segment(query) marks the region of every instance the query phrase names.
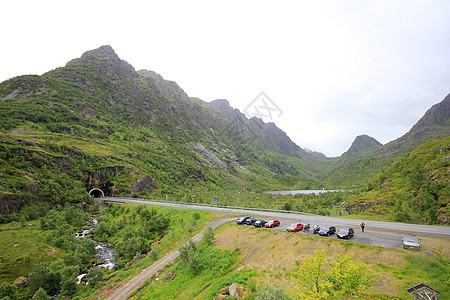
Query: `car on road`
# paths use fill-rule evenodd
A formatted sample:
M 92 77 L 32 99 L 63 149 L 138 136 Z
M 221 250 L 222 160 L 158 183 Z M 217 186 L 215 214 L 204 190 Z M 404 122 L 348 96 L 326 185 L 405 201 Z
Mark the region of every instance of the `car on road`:
M 243 224 L 245 224 L 246 220 L 250 218 L 250 216 L 243 216 L 236 220 L 236 223 L 240 225 Z
M 324 227 L 319 231 L 319 235 L 324 236 L 328 236 L 334 234 L 336 232 L 336 228 L 337 227 L 328 225 Z
M 354 230 L 351 228 L 341 228 L 336 234 L 338 238 L 344 239 L 345 238 L 349 239 L 353 237 L 354 235 Z
M 259 219 L 261 220 L 257 220 L 254 224 L 255 227 L 264 227 L 267 222 L 268 221 L 263 220 Z
M 280 225 L 280 221 L 275 219 L 271 220 L 269 220 L 265 225 L 266 228 L 270 228 L 275 227 Z
M 257 220 L 256 218 L 250 217 L 252 218 L 248 218 L 245 222 L 245 224 L 249 225 L 253 225 Z
M 285 229 L 289 232 L 297 232 L 302 230 L 303 228 L 303 224 L 301 223 L 294 223 L 290 225 Z
M 403 240 L 403 245 L 404 249 L 420 250 L 420 242 L 418 238 L 414 235 L 409 234 L 405 234 L 405 235 L 402 240 Z

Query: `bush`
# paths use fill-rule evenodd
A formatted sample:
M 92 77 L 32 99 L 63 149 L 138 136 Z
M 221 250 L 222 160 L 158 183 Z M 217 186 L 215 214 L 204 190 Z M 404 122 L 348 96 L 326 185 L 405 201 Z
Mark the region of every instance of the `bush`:
M 7 299 L 14 300 L 19 299 L 17 295 L 17 288 L 13 285 L 6 282 L 3 282 L 0 286 L 0 299 Z
M 39 288 L 37 292 L 34 294 L 33 299 L 34 300 L 49 300 L 50 298 L 47 293 L 43 288 Z
M 266 285 L 266 287 L 258 290 L 257 296 L 259 300 L 279 300 L 288 299 L 288 297 L 285 293 L 284 289 L 280 286 L 272 287 L 268 285 Z
M 88 273 L 86 277 L 89 284 L 94 285 L 95 285 L 100 281 L 102 280 L 105 273 L 105 270 L 101 268 L 91 268 Z
M 214 243 L 215 239 L 215 234 L 211 227 L 209 226 L 207 226 L 205 230 L 203 238 L 204 242 L 208 245 L 212 245 Z

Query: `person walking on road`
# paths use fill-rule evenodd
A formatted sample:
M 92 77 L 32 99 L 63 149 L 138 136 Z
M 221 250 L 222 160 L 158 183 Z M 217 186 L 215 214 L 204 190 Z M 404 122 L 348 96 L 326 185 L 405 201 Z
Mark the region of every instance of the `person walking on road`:
M 361 226 L 361 229 L 363 233 L 365 229 L 365 224 L 363 221 L 360 226 Z

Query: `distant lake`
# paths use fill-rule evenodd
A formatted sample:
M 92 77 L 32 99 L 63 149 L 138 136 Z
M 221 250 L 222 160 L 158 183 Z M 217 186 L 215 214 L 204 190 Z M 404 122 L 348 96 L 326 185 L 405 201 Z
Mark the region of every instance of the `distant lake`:
M 313 194 L 317 195 L 321 193 L 334 192 L 346 192 L 351 190 L 291 190 L 289 191 L 266 191 L 263 193 L 275 194 L 279 194 L 283 195 L 292 194 L 292 195 L 299 194 Z

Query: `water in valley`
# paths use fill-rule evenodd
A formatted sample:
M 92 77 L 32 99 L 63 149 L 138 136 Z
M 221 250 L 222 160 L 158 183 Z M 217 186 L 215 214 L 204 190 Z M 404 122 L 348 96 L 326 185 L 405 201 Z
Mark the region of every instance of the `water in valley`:
M 95 246 L 96 252 L 96 257 L 97 263 L 91 267 L 95 268 L 104 268 L 113 269 L 115 266 L 115 250 L 112 244 L 103 242 L 96 241 L 94 240 L 96 247 Z M 92 235 L 93 231 L 98 223 L 94 216 L 89 222 L 89 225 L 85 226 L 82 230 L 76 232 L 76 237 L 82 237 L 93 238 Z M 85 273 L 78 276 L 78 285 L 86 275 Z
M 333 192 L 348 192 L 351 190 L 291 190 L 287 191 L 266 191 L 263 193 L 276 194 L 286 195 L 291 194 L 293 195 L 298 194 L 313 194 L 317 195 L 322 193 Z

